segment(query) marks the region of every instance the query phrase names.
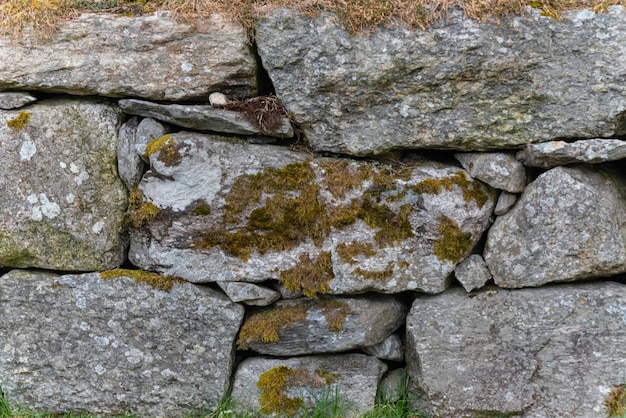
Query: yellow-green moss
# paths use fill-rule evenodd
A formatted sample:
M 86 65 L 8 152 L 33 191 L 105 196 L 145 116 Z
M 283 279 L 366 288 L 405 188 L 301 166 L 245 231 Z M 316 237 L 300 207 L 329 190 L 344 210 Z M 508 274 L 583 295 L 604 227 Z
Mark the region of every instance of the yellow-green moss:
M 352 271 L 352 274 L 357 274 L 368 280 L 377 281 L 384 281 L 389 278 L 393 276 L 394 270 L 394 262 L 389 262 L 384 270 L 380 271 L 371 271 L 363 269 L 359 267 Z
M 20 246 L 19 242 L 15 239 L 14 235 L 9 233 L 8 231 L 4 232 L 0 229 L 0 267 L 11 267 L 18 268 L 29 267 L 29 266 L 34 258 L 29 250 Z
M 488 196 L 482 189 L 478 182 L 468 180 L 464 173 L 460 171 L 450 176 L 441 178 L 432 178 L 426 179 L 412 186 L 412 190 L 419 194 L 439 194 L 442 190 L 452 191 L 455 185 L 459 187 L 462 191 L 465 202 L 475 201 L 481 209 L 488 200 Z
M 471 251 L 472 245 L 472 239 L 471 234 L 463 232 L 455 221 L 445 216 L 440 216 L 438 220 L 439 224 L 439 230 L 440 238 L 434 243 L 433 252 L 441 261 L 449 261 L 456 263 L 460 261 Z
M 257 386 L 260 390 L 259 402 L 261 411 L 266 414 L 283 414 L 292 415 L 304 405 L 302 399 L 292 398 L 288 397 L 286 393 L 288 388 L 288 380 L 293 373 L 291 368 L 284 366 L 277 366 L 261 374 L 257 382 Z
M 177 277 L 169 276 L 142 270 L 134 270 L 117 268 L 119 269 L 108 270 L 101 272 L 100 275 L 102 279 L 111 279 L 121 277 L 128 277 L 132 278 L 137 282 L 142 282 L 160 290 L 170 292 L 175 284 L 181 284 L 186 282 L 182 279 Z
M 159 138 L 155 138 L 147 144 L 144 157 L 148 159 L 154 154 L 158 152 L 158 160 L 162 162 L 167 166 L 173 166 L 179 164 L 182 159 L 180 152 L 180 147 L 176 146 L 171 134 L 167 134 Z
M 613 388 L 604 402 L 604 404 L 607 410 L 609 418 L 614 417 L 619 417 L 623 416 L 626 411 L 626 385 L 622 384 Z
M 7 121 L 7 126 L 13 130 L 20 131 L 26 127 L 29 121 L 31 116 L 31 112 L 24 111 L 20 111 L 17 117 L 14 118 Z
M 356 241 L 352 241 L 350 244 L 341 243 L 336 246 L 335 250 L 343 262 L 353 265 L 357 262 L 354 259 L 354 257 L 361 255 L 368 257 L 375 255 L 376 253 L 371 243 L 360 242 Z
M 136 210 L 130 213 L 130 220 L 132 228 L 139 228 L 144 226 L 153 219 L 157 216 L 160 210 L 157 206 L 150 202 L 142 202 L 141 206 Z
M 357 213 L 358 218 L 362 219 L 367 225 L 373 228 L 379 228 L 375 235 L 375 239 L 378 244 L 383 247 L 405 240 L 414 236 L 412 228 L 408 216 L 412 209 L 412 205 L 408 204 L 402 206 L 397 214 L 386 205 L 379 204 L 372 200 L 368 199 L 364 199 Z
M 130 190 L 129 195 L 128 201 L 129 209 L 132 210 L 136 210 L 140 208 L 142 203 L 143 203 L 143 195 L 141 191 L 137 185 Z
M 334 278 L 332 266 L 331 252 L 322 252 L 315 260 L 311 260 L 308 254 L 301 254 L 297 265 L 292 268 L 281 271 L 279 276 L 279 280 L 286 289 L 293 292 L 297 292 L 302 291 L 305 296 L 312 298 L 321 293 L 327 293 L 329 289 L 328 282 Z
M 206 216 L 210 214 L 211 210 L 209 206 L 205 204 L 201 205 L 199 205 L 192 210 L 192 215 L 197 216 Z
M 321 300 L 301 300 L 298 304 L 291 306 L 276 306 L 253 314 L 246 320 L 240 330 L 239 337 L 237 341 L 237 348 L 247 350 L 251 342 L 262 343 L 273 343 L 280 341 L 279 332 L 281 329 L 293 327 L 296 323 L 305 323 L 309 310 L 316 308 L 321 309 L 326 319 L 328 328 L 335 332 L 340 332 L 343 328 L 344 321 L 349 312 L 349 307 L 347 303 L 330 299 L 325 299 Z

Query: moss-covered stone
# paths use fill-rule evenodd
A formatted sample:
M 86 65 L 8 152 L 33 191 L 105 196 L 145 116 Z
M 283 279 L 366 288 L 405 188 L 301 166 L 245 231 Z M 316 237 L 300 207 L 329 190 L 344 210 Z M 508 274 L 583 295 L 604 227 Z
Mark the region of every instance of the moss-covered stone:
M 312 298 L 321 293 L 327 293 L 329 289 L 328 282 L 334 278 L 331 254 L 330 252 L 322 252 L 315 260 L 311 260 L 308 254 L 301 254 L 298 264 L 292 268 L 280 272 L 279 280 L 286 289 L 293 292 L 298 292 L 302 291 L 305 296 Z
M 20 111 L 16 117 L 7 121 L 7 126 L 11 129 L 15 131 L 20 131 L 25 128 L 30 120 L 31 112 L 24 111 Z
M 604 402 L 604 404 L 607 410 L 609 418 L 615 417 L 619 417 L 623 416 L 626 411 L 626 384 L 622 384 L 615 387 L 610 391 L 607 397 Z
M 14 237 L 7 232 L 0 231 L 0 267 L 9 267 L 20 268 L 29 267 L 34 257 L 27 248 L 22 248 Z
M 442 261 L 449 261 L 456 263 L 460 261 L 471 251 L 473 242 L 471 234 L 463 232 L 455 221 L 445 216 L 441 216 L 438 220 L 440 237 L 434 244 L 433 249 L 433 253 Z
M 464 199 L 467 202 L 474 201 L 481 209 L 488 200 L 489 196 L 482 189 L 479 183 L 469 180 L 463 172 L 459 171 L 453 175 L 441 178 L 430 178 L 422 181 L 412 187 L 413 191 L 419 194 L 440 194 L 444 189 L 451 192 L 455 186 L 458 186 L 462 191 Z
M 384 270 L 380 271 L 373 271 L 362 269 L 360 266 L 352 271 L 352 274 L 359 275 L 368 280 L 379 281 L 383 281 L 388 279 L 393 276 L 395 262 L 389 262 Z
M 101 272 L 100 275 L 102 279 L 112 279 L 122 277 L 129 277 L 135 280 L 135 282 L 141 282 L 163 291 L 170 292 L 175 284 L 181 284 L 187 282 L 177 277 L 169 276 L 142 270 L 134 270 L 118 268 Z
M 147 225 L 152 220 L 160 213 L 160 209 L 157 206 L 150 202 L 144 201 L 144 196 L 138 187 L 134 187 L 129 193 L 129 204 L 128 221 L 133 228 L 140 228 Z
M 341 243 L 336 246 L 335 250 L 343 262 L 353 265 L 356 263 L 355 257 L 361 255 L 368 257 L 375 255 L 376 253 L 372 244 L 364 242 L 353 241 L 349 244 Z
M 148 159 L 154 154 L 158 152 L 158 160 L 162 162 L 168 167 L 178 165 L 182 159 L 182 155 L 180 154 L 181 146 L 175 143 L 171 134 L 167 134 L 163 136 L 154 139 L 147 144 L 146 149 L 143 156 Z

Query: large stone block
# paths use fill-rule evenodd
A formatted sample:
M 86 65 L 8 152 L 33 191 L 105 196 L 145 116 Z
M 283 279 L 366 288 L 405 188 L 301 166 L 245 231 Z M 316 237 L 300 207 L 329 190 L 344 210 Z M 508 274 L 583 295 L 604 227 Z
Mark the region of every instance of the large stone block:
M 551 286 L 537 289 L 505 290 L 494 288 L 469 295 L 460 287 L 435 296 L 424 296 L 416 299 L 407 318 L 407 351 L 411 397 L 420 397 L 433 416 L 449 417 L 518 416 L 529 418 L 550 417 L 594 418 L 608 416 L 604 403 L 612 389 L 624 383 L 626 374 L 626 286 L 617 283 L 599 282 L 583 284 Z
M 213 15 L 206 21 L 177 22 L 168 12 L 157 12 L 151 15 L 130 17 L 108 14 L 84 14 L 62 26 L 50 40 L 40 41 L 27 36 L 15 40 L 3 35 L 0 40 L 0 89 L 15 88 L 85 95 L 140 97 L 157 100 L 207 100 L 212 91 L 221 91 L 239 96 L 255 95 L 256 91 L 256 63 L 243 26 L 218 15 Z
M 227 392 L 234 356 L 233 343 L 243 317 L 243 308 L 212 289 L 186 283 L 169 282 L 170 291 L 158 289 L 124 276 L 104 280 L 99 273 L 58 276 L 50 274 L 14 270 L 0 278 L 0 385 L 11 404 L 26 406 L 35 411 L 55 414 L 87 412 L 98 416 L 131 413 L 141 416 L 178 416 L 215 407 Z M 166 278 L 156 277 L 153 283 L 166 290 L 168 282 Z
M 595 13 L 589 10 L 566 12 L 561 20 L 548 17 L 535 10 L 526 15 L 503 18 L 497 22 L 480 23 L 463 17 L 462 11 L 452 11 L 428 30 L 409 30 L 398 26 L 376 28 L 374 33 L 351 35 L 338 24 L 335 16 L 325 13 L 313 19 L 294 10 L 278 9 L 258 21 L 256 35 L 259 53 L 280 97 L 315 149 L 357 155 L 374 154 L 397 148 L 430 148 L 466 150 L 505 149 L 560 138 L 593 138 L 624 134 L 624 112 L 626 108 L 626 86 L 622 80 L 626 63 L 626 8 L 608 7 L 607 13 Z
M 127 191 L 117 175 L 116 152 L 117 132 L 123 116 L 117 107 L 102 102 L 82 100 L 47 100 L 18 110 L 0 112 L 0 152 L 3 156 L 3 162 L 0 166 L 0 244 L 0 267 L 32 267 L 70 271 L 91 271 L 117 267 L 123 263 L 128 242 L 124 224 L 124 218 L 127 205 Z
M 262 282 L 269 279 L 278 280 L 290 290 L 303 291 L 305 295 L 357 293 L 373 290 L 388 293 L 415 290 L 435 293 L 444 290 L 455 265 L 469 254 L 486 229 L 495 201 L 495 191 L 472 179 L 459 167 L 432 162 L 417 162 L 397 165 L 329 158 L 313 158 L 309 154 L 290 151 L 286 147 L 251 145 L 210 135 L 176 133 L 149 144 L 151 169 L 144 176 L 139 186 L 140 192 L 132 210 L 130 261 L 142 268 L 182 277 L 193 282 L 226 281 Z
M 597 277 L 608 276 L 626 271 L 626 182 L 622 174 L 611 170 L 607 167 L 576 166 L 572 167 L 557 167 L 541 175 L 525 189 L 519 200 L 509 212 L 497 218 L 488 235 L 484 257 L 497 285 L 512 288 L 541 285 L 549 282 L 568 281 Z

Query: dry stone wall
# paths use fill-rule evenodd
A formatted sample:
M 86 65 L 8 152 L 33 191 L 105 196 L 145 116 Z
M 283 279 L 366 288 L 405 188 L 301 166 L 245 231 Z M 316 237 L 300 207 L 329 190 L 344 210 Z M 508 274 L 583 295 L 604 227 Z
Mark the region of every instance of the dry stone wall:
M 604 417 L 609 413 L 605 402 L 625 385 L 626 279 L 626 83 L 626 9 L 614 5 L 604 13 L 568 12 L 559 21 L 533 11 L 495 23 L 476 23 L 455 11 L 426 32 L 391 26 L 368 34 L 348 34 L 329 13 L 311 17 L 290 9 L 273 9 L 256 22 L 256 44 L 251 46 L 242 27 L 216 14 L 207 21 L 178 23 L 165 11 L 137 18 L 88 13 L 67 24 L 49 40 L 0 38 L 0 151 L 0 387 L 9 402 L 52 414 L 87 412 L 99 415 L 177 416 L 215 408 L 226 394 L 267 415 L 293 414 L 331 392 L 347 402 L 345 416 L 357 416 L 373 408 L 378 391 L 396 395 L 405 375 L 415 408 L 433 417 Z M 265 67 L 274 86 L 260 86 L 258 62 Z M 280 99 L 256 95 L 272 87 Z

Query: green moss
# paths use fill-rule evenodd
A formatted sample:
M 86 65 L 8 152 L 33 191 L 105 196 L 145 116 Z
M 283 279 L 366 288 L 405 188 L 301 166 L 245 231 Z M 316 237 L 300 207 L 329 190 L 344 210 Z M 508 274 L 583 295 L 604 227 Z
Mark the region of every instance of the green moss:
M 321 306 L 323 310 L 323 314 L 326 319 L 328 328 L 333 331 L 337 333 L 343 329 L 344 321 L 347 316 L 349 312 L 349 307 L 347 303 L 335 300 L 328 299 L 320 301 L 319 306 Z
M 433 253 L 442 261 L 449 261 L 456 263 L 460 261 L 471 251 L 472 245 L 472 241 L 471 234 L 462 232 L 454 220 L 442 215 L 438 220 L 439 224 L 439 232 L 441 236 L 434 244 Z
M 249 342 L 257 342 L 270 343 L 279 341 L 279 330 L 283 328 L 290 327 L 297 323 L 304 323 L 306 320 L 306 315 L 310 305 L 304 304 L 293 306 L 280 306 L 253 314 L 241 327 L 237 345 L 239 349 L 249 349 Z
M 132 278 L 137 282 L 141 282 L 163 291 L 170 292 L 175 284 L 179 284 L 186 283 L 186 281 L 178 277 L 163 275 L 156 273 L 143 270 L 134 270 L 118 268 L 101 272 L 100 275 L 102 279 L 112 279 L 120 277 L 128 277 Z
M 211 210 L 209 206 L 205 204 L 201 204 L 203 205 L 199 205 L 192 210 L 192 215 L 197 216 L 206 216 L 210 214 Z
M 464 173 L 460 171 L 448 177 L 426 179 L 413 186 L 412 185 L 412 190 L 419 194 L 440 194 L 444 189 L 451 192 L 455 186 L 459 186 L 462 191 L 464 199 L 468 203 L 473 200 L 481 209 L 488 200 L 488 195 L 483 191 L 479 183 L 468 180 Z
M 381 271 L 373 271 L 365 270 L 359 267 L 352 271 L 352 274 L 357 274 L 368 280 L 377 281 L 384 281 L 393 276 L 394 270 L 394 262 L 389 262 L 385 269 Z
M 14 118 L 7 121 L 7 126 L 11 129 L 16 131 L 20 131 L 26 127 L 30 119 L 32 112 L 20 111 L 17 117 Z
M 148 224 L 152 220 L 159 214 L 160 210 L 157 206 L 150 202 L 142 202 L 139 208 L 134 211 L 130 211 L 130 223 L 133 228 L 140 228 Z
M 26 248 L 21 247 L 16 239 L 7 232 L 0 231 L 0 267 L 5 267 L 24 268 L 30 266 L 34 258 L 30 251 Z
M 181 146 L 176 145 L 171 134 L 167 134 L 159 138 L 156 138 L 149 142 L 144 153 L 144 158 L 149 159 L 154 154 L 158 152 L 158 160 L 162 162 L 167 166 L 171 166 L 178 165 L 182 159 L 180 152 Z
M 304 295 L 310 298 L 314 297 L 319 293 L 327 293 L 329 289 L 328 282 L 334 278 L 332 266 L 331 252 L 322 252 L 315 260 L 311 260 L 308 254 L 301 254 L 297 265 L 292 268 L 281 271 L 279 276 L 279 280 L 286 289 L 293 292 L 298 292 L 302 291 Z
M 402 206 L 397 214 L 386 205 L 379 204 L 369 199 L 364 199 L 356 215 L 365 222 L 369 226 L 373 228 L 379 228 L 375 235 L 375 240 L 380 246 L 385 247 L 403 240 L 405 240 L 414 236 L 412 228 L 408 216 L 412 209 L 412 205 L 408 204 Z
M 288 380 L 294 372 L 291 368 L 284 366 L 277 366 L 261 374 L 257 382 L 257 386 L 260 390 L 259 402 L 261 411 L 266 414 L 283 414 L 292 415 L 304 405 L 302 399 L 292 398 L 288 397 L 286 393 L 288 388 Z
M 619 417 L 623 416 L 626 412 L 626 385 L 622 384 L 613 388 L 604 402 L 604 404 L 608 412 L 608 417 Z
M 352 265 L 356 263 L 355 257 L 361 255 L 368 257 L 374 256 L 376 253 L 371 243 L 367 243 L 355 241 L 350 242 L 349 244 L 341 243 L 336 246 L 335 250 L 341 259 L 343 261 L 347 263 Z

